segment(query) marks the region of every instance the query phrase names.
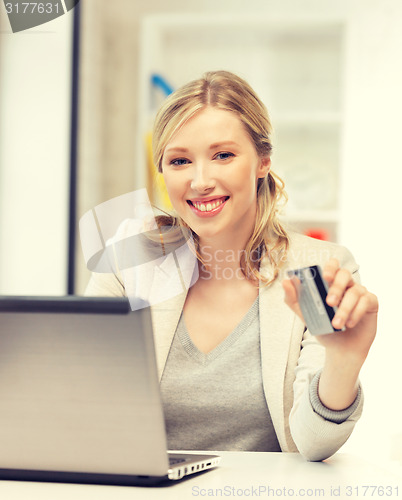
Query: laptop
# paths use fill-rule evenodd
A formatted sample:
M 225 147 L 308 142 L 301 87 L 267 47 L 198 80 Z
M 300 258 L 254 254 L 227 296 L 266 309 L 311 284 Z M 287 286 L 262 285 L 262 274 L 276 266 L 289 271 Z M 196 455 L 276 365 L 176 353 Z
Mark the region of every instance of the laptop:
M 3 297 L 0 300 L 0 479 L 123 485 L 150 485 L 180 479 L 189 474 L 211 469 L 219 463 L 220 456 L 183 453 L 168 454 L 164 418 L 158 380 L 150 308 L 132 311 L 126 298 L 60 297 Z

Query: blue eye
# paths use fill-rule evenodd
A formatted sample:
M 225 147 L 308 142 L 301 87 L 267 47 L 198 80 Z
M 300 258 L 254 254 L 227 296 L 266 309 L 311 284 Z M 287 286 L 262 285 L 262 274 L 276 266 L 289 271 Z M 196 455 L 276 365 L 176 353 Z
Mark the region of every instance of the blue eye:
M 180 166 L 187 164 L 190 161 L 184 158 L 176 158 L 178 159 L 171 160 L 170 163 L 171 165 Z
M 229 152 L 221 152 L 223 153 L 219 153 L 216 155 L 216 159 L 225 160 L 231 157 L 234 157 L 234 154 Z

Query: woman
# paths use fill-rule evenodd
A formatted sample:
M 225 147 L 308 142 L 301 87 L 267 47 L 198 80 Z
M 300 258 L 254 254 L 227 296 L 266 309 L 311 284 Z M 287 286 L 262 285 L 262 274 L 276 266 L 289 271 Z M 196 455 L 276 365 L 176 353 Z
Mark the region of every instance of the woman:
M 161 375 L 161 389 L 165 412 L 169 449 L 180 449 L 274 451 L 298 451 L 309 460 L 322 460 L 333 454 L 346 441 L 362 411 L 362 395 L 358 380 L 359 372 L 375 336 L 378 305 L 376 297 L 358 283 L 357 266 L 349 252 L 342 247 L 285 231 L 278 219 L 278 205 L 284 194 L 282 181 L 271 171 L 271 126 L 266 109 L 249 85 L 243 80 L 230 72 L 216 71 L 184 86 L 168 98 L 157 115 L 154 130 L 154 160 L 164 178 L 169 196 L 176 213 L 168 223 L 190 229 L 196 245 L 199 277 L 187 292 L 152 308 L 157 354 Z M 330 285 L 327 301 L 329 305 L 339 307 L 332 324 L 336 328 L 347 328 L 343 333 L 313 337 L 306 330 L 293 283 L 283 277 L 286 270 L 319 264 L 323 267 L 324 277 Z M 93 275 L 87 294 L 124 294 L 124 289 L 115 278 Z

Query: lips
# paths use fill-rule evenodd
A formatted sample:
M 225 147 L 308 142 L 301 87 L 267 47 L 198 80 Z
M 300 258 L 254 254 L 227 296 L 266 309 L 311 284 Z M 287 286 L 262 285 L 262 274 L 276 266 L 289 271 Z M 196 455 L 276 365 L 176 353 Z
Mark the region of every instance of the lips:
M 222 210 L 224 205 L 229 198 L 229 196 L 225 196 L 221 197 L 213 197 L 200 199 L 186 200 L 189 205 L 197 215 L 204 215 L 204 216 L 216 214 Z

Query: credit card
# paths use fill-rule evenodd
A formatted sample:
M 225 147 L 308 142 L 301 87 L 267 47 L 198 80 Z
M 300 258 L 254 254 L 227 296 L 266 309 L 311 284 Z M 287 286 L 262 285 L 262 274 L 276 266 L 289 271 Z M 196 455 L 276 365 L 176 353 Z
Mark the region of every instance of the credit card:
M 326 302 L 326 298 L 328 293 L 328 286 L 322 276 L 322 269 L 317 265 L 289 271 L 287 271 L 289 277 L 293 282 L 297 290 L 298 300 L 306 325 L 312 335 L 322 335 L 346 330 L 345 328 L 339 329 L 334 328 L 331 322 L 338 308 L 329 306 Z

